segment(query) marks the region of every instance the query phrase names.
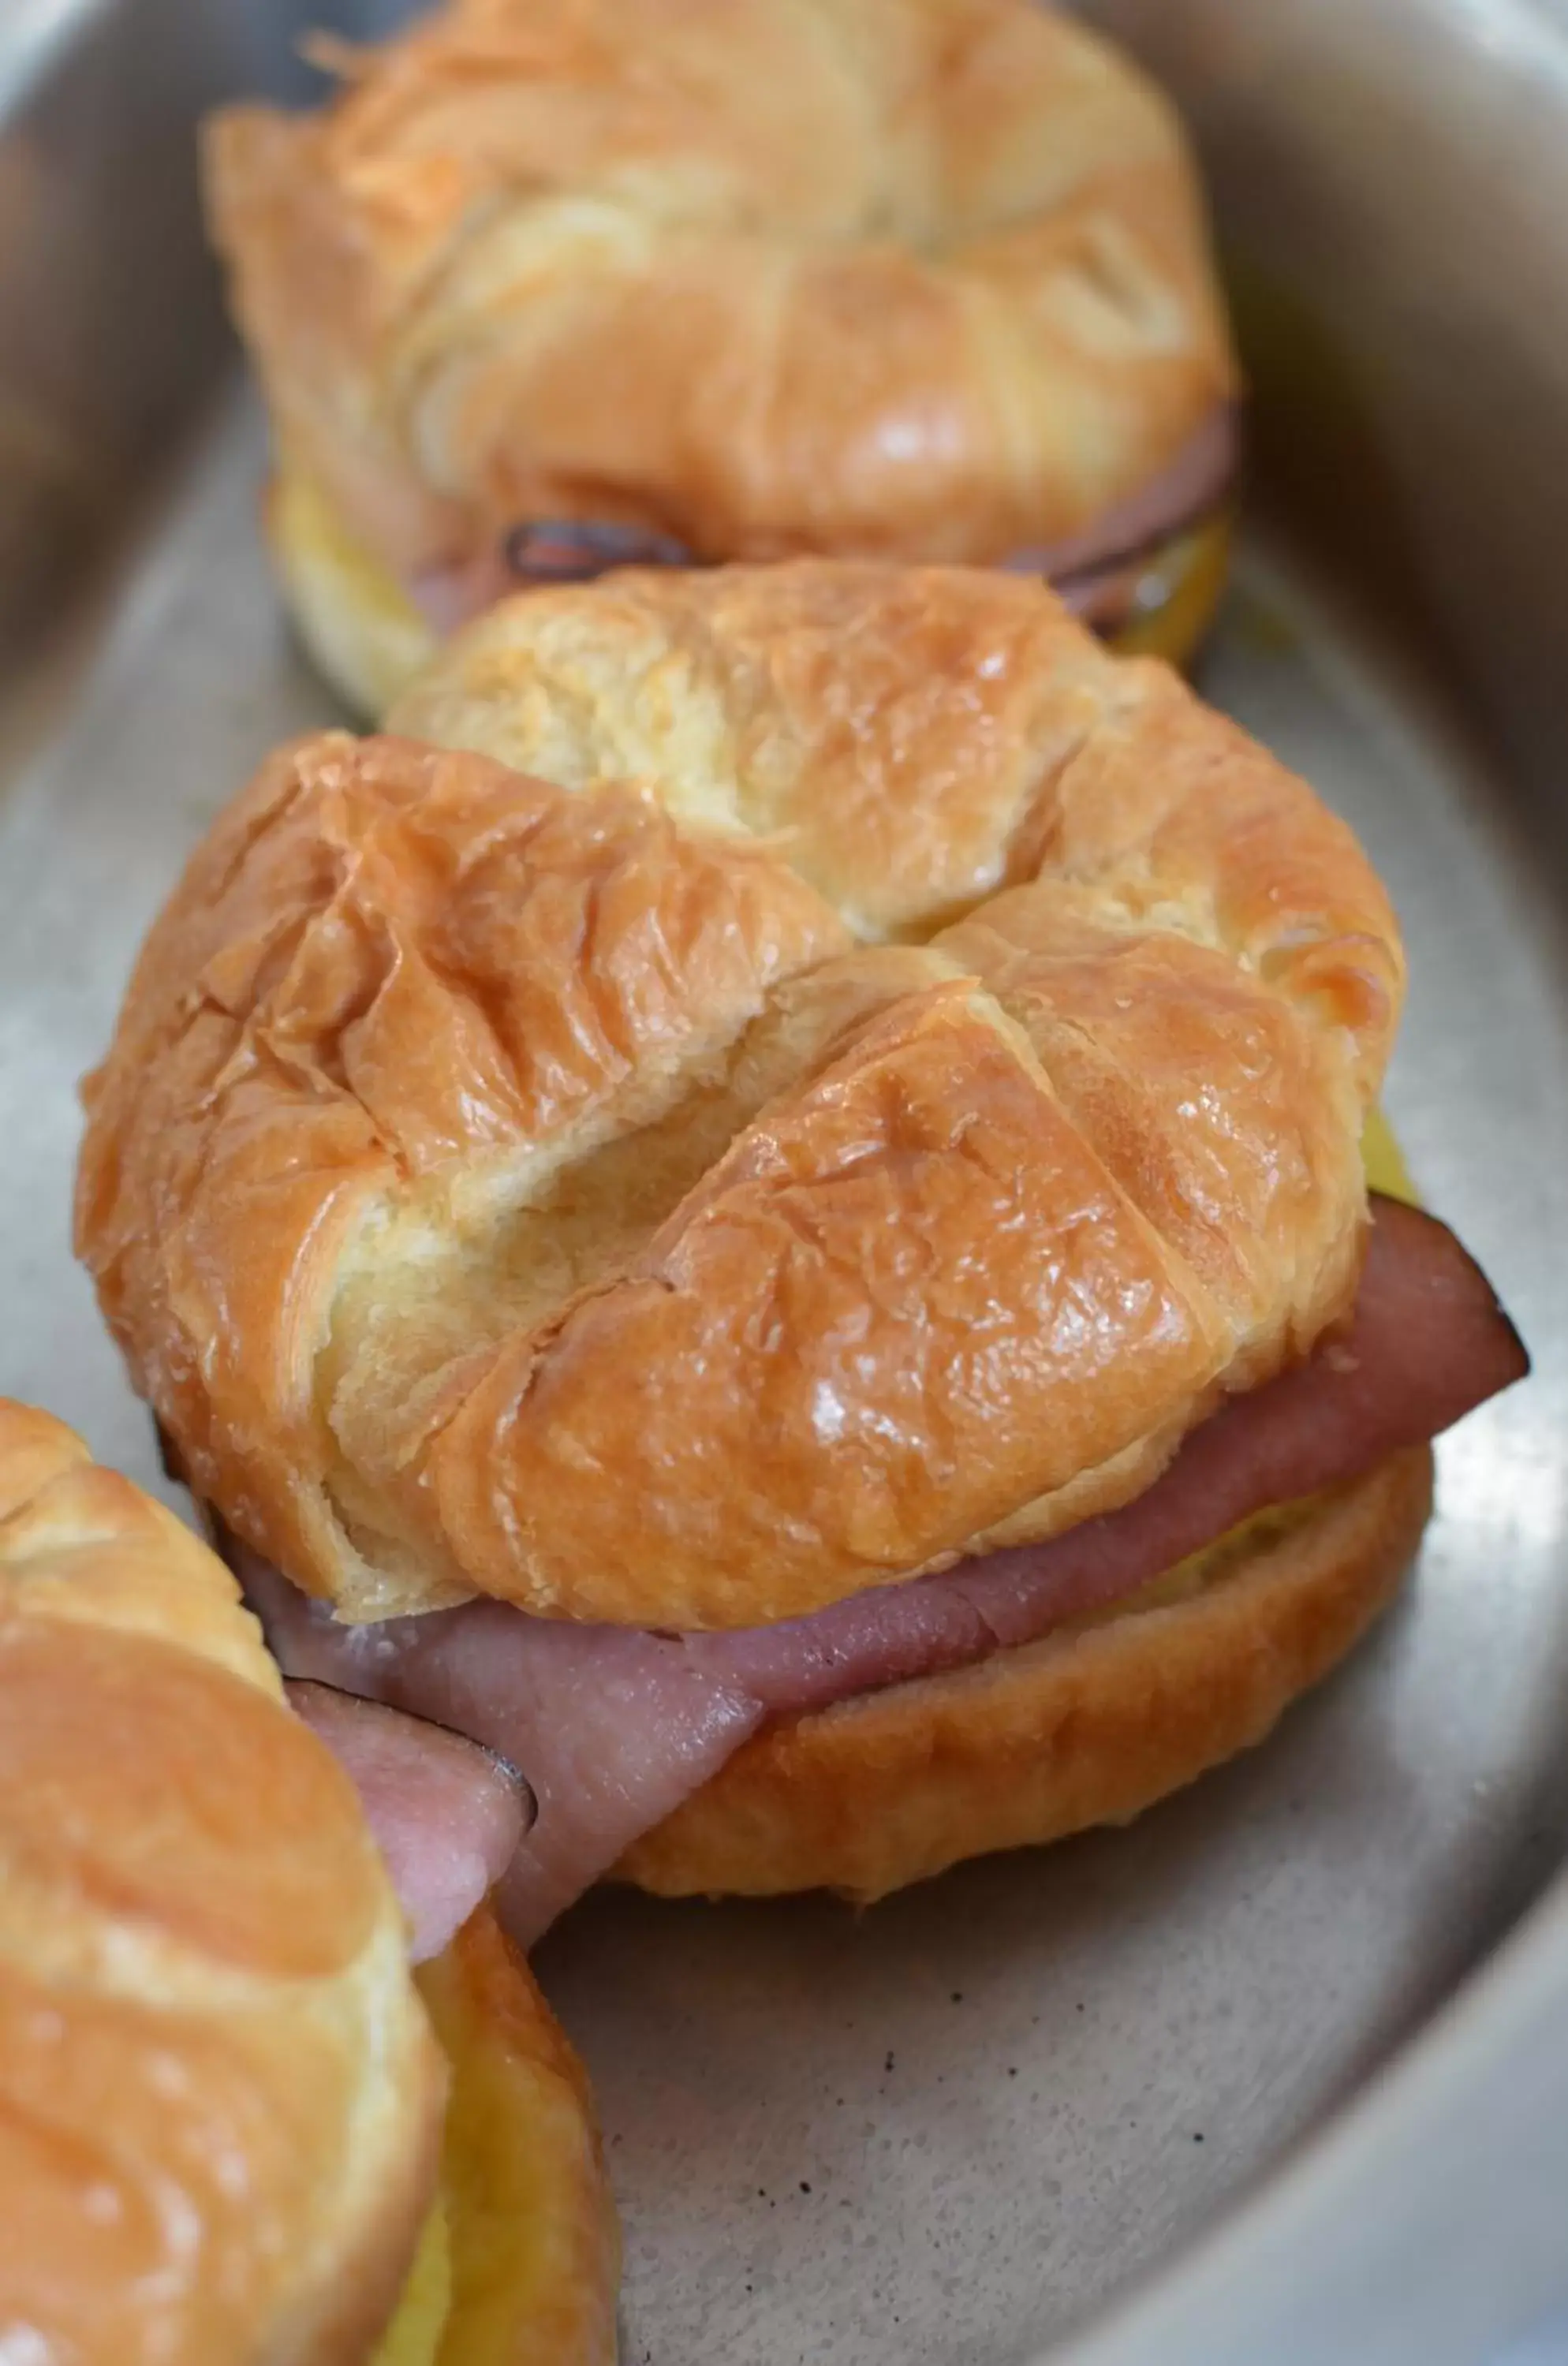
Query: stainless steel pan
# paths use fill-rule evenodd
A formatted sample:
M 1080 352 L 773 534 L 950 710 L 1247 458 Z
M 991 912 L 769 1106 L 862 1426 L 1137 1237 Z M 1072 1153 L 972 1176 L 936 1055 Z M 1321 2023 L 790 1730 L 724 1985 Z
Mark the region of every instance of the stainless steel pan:
M 542 1951 L 541 1972 L 590 2057 L 626 2218 L 628 2361 L 1000 2366 L 1048 2352 L 1099 2366 L 1175 2361 L 1456 2366 L 1567 2359 L 1568 2151 L 1568 1904 L 1553 1891 L 1568 1810 L 1568 20 L 1523 0 L 1109 0 L 1100 9 L 1177 87 L 1204 141 L 1257 395 L 1255 525 L 1206 676 L 1209 691 L 1305 770 L 1365 833 L 1404 910 L 1416 981 L 1391 1108 L 1427 1192 L 1491 1268 L 1537 1356 L 1534 1381 L 1467 1424 L 1442 1453 L 1441 1509 L 1408 1599 L 1367 1651 L 1260 1752 L 1122 1833 L 972 1867 L 859 1919 L 825 1901 L 705 1910 L 608 1895 L 591 1901 Z M 282 630 L 252 532 L 264 455 L 200 246 L 190 163 L 194 116 L 224 90 L 308 88 L 290 40 L 308 16 L 368 30 L 373 11 L 267 0 L 8 0 L 0 48 L 0 1382 L 80 1422 L 100 1454 L 156 1480 L 149 1440 L 65 1248 L 76 1076 L 102 1047 L 133 947 L 191 839 L 270 741 L 330 712 Z

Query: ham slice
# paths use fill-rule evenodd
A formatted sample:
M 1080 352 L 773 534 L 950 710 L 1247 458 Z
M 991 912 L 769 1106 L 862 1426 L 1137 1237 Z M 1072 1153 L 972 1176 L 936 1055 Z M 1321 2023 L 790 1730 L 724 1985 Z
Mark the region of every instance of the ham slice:
M 1080 609 L 1089 603 L 1097 582 L 1147 558 L 1163 543 L 1195 525 L 1216 508 L 1234 481 L 1239 459 L 1239 423 L 1236 410 L 1228 404 L 1212 413 L 1157 475 L 1071 538 L 1014 550 L 1002 563 L 1008 570 L 1042 575 L 1053 582 L 1069 605 Z
M 1231 1403 L 1191 1434 L 1162 1477 L 1141 1498 L 1044 1543 L 961 1561 L 942 1572 L 879 1587 L 799 1620 L 765 1628 L 682 1636 L 541 1620 L 493 1601 L 360 1629 L 343 1627 L 264 1565 L 243 1554 L 241 1573 L 285 1672 L 378 1700 L 474 1738 L 528 1773 L 540 1809 L 502 1878 L 502 1907 L 514 1935 L 527 1944 L 637 1838 L 712 1775 L 759 1725 L 956 1666 L 1037 1639 L 1062 1621 L 1129 1594 L 1255 1512 L 1353 1478 L 1393 1452 L 1431 1437 L 1526 1372 L 1529 1359 L 1483 1276 L 1443 1224 L 1396 1201 L 1378 1200 L 1354 1320 L 1297 1369 Z M 443 1814 L 434 1794 L 417 1803 L 421 1820 Z
M 681 542 L 657 533 L 590 519 L 543 520 L 524 522 L 513 529 L 502 544 L 466 559 L 423 570 L 410 584 L 411 596 L 432 632 L 443 640 L 513 590 L 592 580 L 618 567 L 685 567 L 702 564 Z
M 335 1699 L 349 1693 L 399 1710 L 403 1756 L 396 1784 L 361 1784 L 368 1816 L 412 1921 L 422 1931 L 434 1922 L 450 1885 L 441 1829 L 454 1813 L 468 1825 L 476 1812 L 469 1794 L 458 1798 L 439 1759 L 459 1731 L 525 1770 L 539 1814 L 491 1874 L 505 1871 L 500 1902 L 507 1925 L 523 1944 L 531 1944 L 627 1846 L 716 1773 L 764 1718 L 764 1702 L 737 1681 L 689 1660 L 681 1641 L 637 1630 L 542 1621 L 494 1602 L 360 1628 L 341 1626 L 254 1555 L 231 1545 L 230 1554 L 285 1673 Z M 358 1734 L 311 1718 L 359 1781 L 365 1763 Z M 421 1800 L 413 1753 L 423 1747 L 440 1794 Z M 455 1844 L 465 1864 L 476 1855 L 471 1842 Z M 416 1836 L 397 1830 L 405 1817 L 421 1827 Z
M 1017 549 L 997 563 L 1009 571 L 1042 575 L 1055 586 L 1069 607 L 1090 623 L 1111 622 L 1137 570 L 1161 545 L 1213 512 L 1235 479 L 1239 451 L 1238 413 L 1227 403 L 1212 413 L 1155 477 L 1069 538 Z M 434 634 L 443 640 L 513 590 L 589 580 L 619 567 L 677 567 L 708 565 L 675 538 L 654 530 L 587 518 L 525 520 L 497 546 L 421 571 L 409 583 L 410 595 Z
M 354 1784 L 410 1923 L 410 1952 L 415 1962 L 441 1953 L 513 1859 L 535 1813 L 532 1796 L 517 1772 L 472 1741 L 379 1705 L 311 1682 L 290 1682 L 287 1687 L 290 1704 L 343 1763 Z

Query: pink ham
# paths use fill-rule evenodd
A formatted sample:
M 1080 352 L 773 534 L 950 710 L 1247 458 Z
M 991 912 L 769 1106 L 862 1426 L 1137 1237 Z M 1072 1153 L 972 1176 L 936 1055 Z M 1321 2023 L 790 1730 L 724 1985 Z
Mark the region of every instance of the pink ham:
M 289 1704 L 335 1753 L 351 1776 L 411 1925 L 411 1954 L 416 1962 L 440 1953 L 513 1860 L 534 1813 L 530 1793 L 514 1770 L 469 1741 L 381 1706 L 309 1681 L 288 1684 Z
M 803 1619 L 768 1628 L 683 1636 L 538 1620 L 495 1602 L 361 1629 L 344 1628 L 271 1572 L 247 1559 L 243 1578 L 285 1671 L 363 1694 L 475 1737 L 525 1770 L 539 1801 L 538 1821 L 511 1859 L 502 1899 L 514 1934 L 527 1944 L 636 1839 L 708 1778 L 758 1726 L 1033 1640 L 1065 1619 L 1129 1594 L 1254 1512 L 1351 1478 L 1398 1449 L 1431 1437 L 1524 1373 L 1527 1357 L 1480 1271 L 1445 1226 L 1414 1210 L 1380 1200 L 1353 1324 L 1296 1370 L 1232 1403 L 1192 1434 L 1161 1480 L 1132 1504 L 1043 1544 L 964 1561 L 936 1575 L 888 1584 Z
M 432 634 L 442 642 L 518 586 L 500 550 L 488 550 L 475 558 L 428 567 L 414 576 L 408 585 L 409 596 Z
M 510 1928 L 527 1944 L 612 1864 L 628 1840 L 661 1819 L 719 1768 L 764 1718 L 762 1701 L 687 1659 L 681 1643 L 638 1630 L 549 1623 L 491 1602 L 373 1627 L 344 1628 L 243 1547 L 228 1549 L 285 1673 L 409 1712 L 398 1720 L 411 1747 L 424 1740 L 432 1759 L 461 1731 L 525 1772 L 540 1812 L 509 1859 L 502 1901 Z M 393 1840 L 388 1824 L 414 1802 L 409 1789 L 381 1793 L 385 1821 L 369 1797 L 367 1808 L 410 1914 L 420 1924 L 438 1910 L 420 1895 L 423 1876 L 441 1860 L 438 1831 L 452 1797 L 444 1786 L 442 1807 L 416 1811 L 429 1837 Z
M 1227 405 L 1213 412 L 1155 478 L 1072 537 L 1013 551 L 1003 563 L 1010 571 L 1041 574 L 1055 583 L 1070 606 L 1086 605 L 1096 585 L 1134 563 L 1145 560 L 1160 544 L 1195 525 L 1216 508 L 1235 479 L 1239 456 L 1239 426 L 1235 408 Z
M 620 567 L 682 567 L 701 564 L 681 543 L 653 531 L 588 519 L 525 521 L 512 531 L 502 545 L 471 558 L 425 569 L 410 583 L 411 595 L 433 633 L 444 639 L 513 590 L 589 580 Z
M 1225 404 L 1211 414 L 1154 478 L 1069 538 L 1015 550 L 998 563 L 1009 571 L 1042 575 L 1055 584 L 1070 608 L 1091 623 L 1107 622 L 1123 603 L 1127 575 L 1169 538 L 1198 523 L 1216 507 L 1235 476 L 1239 445 L 1237 412 Z M 443 640 L 513 590 L 547 584 L 587 580 L 618 567 L 710 565 L 660 531 L 592 519 L 524 521 L 497 546 L 421 571 L 409 584 L 410 595 L 434 634 Z

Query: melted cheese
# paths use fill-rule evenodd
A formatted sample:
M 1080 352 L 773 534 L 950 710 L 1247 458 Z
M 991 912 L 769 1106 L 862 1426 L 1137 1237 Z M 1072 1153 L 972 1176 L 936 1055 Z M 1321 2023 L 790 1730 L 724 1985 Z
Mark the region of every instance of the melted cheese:
M 1370 1189 L 1418 1207 L 1421 1203 L 1419 1194 L 1408 1172 L 1399 1146 L 1381 1110 L 1374 1105 L 1366 1121 L 1361 1144 L 1362 1159 Z
M 483 1909 L 443 1955 L 418 1967 L 414 1977 L 450 2072 L 437 2203 L 426 2226 L 402 2300 L 371 2366 L 599 2366 L 610 2355 L 617 2248 L 592 2119 L 581 2070 L 523 1965 Z
M 1127 623 L 1109 637 L 1109 645 L 1116 654 L 1157 657 L 1180 670 L 1190 665 L 1213 618 L 1229 568 L 1232 516 L 1223 510 L 1192 530 L 1162 546 L 1141 576 L 1134 592 L 1132 615 Z
M 452 2286 L 450 2230 L 446 2203 L 439 2199 L 427 2222 L 399 2309 L 372 2360 L 372 2366 L 439 2366 L 442 2339 L 450 2313 Z
M 267 538 L 305 646 L 326 678 L 361 715 L 376 722 L 435 651 L 434 637 L 400 583 L 351 536 L 332 506 L 309 479 L 284 467 L 269 489 L 265 517 Z

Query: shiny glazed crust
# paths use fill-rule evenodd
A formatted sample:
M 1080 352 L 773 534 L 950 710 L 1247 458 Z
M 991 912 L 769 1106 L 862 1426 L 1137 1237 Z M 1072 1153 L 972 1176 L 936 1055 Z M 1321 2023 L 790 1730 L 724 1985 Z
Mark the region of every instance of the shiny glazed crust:
M 393 2305 L 434 2181 L 442 2083 L 439 2058 L 407 1971 L 402 1920 L 346 1776 L 283 1702 L 279 1679 L 226 1569 L 173 1516 L 91 1459 L 78 1438 L 49 1415 L 0 1401 L 0 2349 L 103 2366 L 156 2358 L 163 2366 L 357 2366 Z
M 318 489 L 350 536 L 402 581 L 491 550 L 518 519 L 588 515 L 672 535 L 703 559 L 812 552 L 991 561 L 1020 546 L 1069 541 L 1169 467 L 1236 387 L 1193 173 L 1175 115 L 1129 62 L 1079 26 L 1021 0 L 456 0 L 380 51 L 328 52 L 344 84 L 333 106 L 304 118 L 247 106 L 216 118 L 206 149 L 208 205 L 241 324 L 263 373 L 281 461 Z
M 827 1887 L 865 1903 L 971 1856 L 1052 1841 L 1096 1825 L 1122 1823 L 1269 1733 L 1283 1711 L 1350 1649 L 1399 1587 L 1431 1509 L 1432 1454 L 1425 1446 L 1391 1459 L 1294 1521 L 1212 1563 L 1200 1591 L 1163 1607 L 1124 1610 L 953 1673 L 906 1684 L 775 1728 L 746 1744 L 720 1773 L 626 1855 L 615 1876 L 662 1894 L 769 1894 Z
M 555 1615 L 691 1628 L 781 1619 L 965 1551 L 1046 1534 L 1142 1491 L 1193 1422 L 1306 1349 L 1355 1290 L 1366 1205 L 1358 1139 L 1396 1025 L 1404 960 L 1387 899 L 1351 836 L 1298 781 L 1157 665 L 1111 660 L 1043 588 L 988 573 L 808 562 L 701 576 L 635 575 L 509 603 L 464 637 L 404 715 L 430 738 L 476 740 L 565 784 L 547 788 L 485 755 L 331 734 L 281 751 L 212 828 L 142 951 L 107 1062 L 88 1086 L 77 1235 L 112 1325 L 193 1481 L 248 1543 L 356 1618 L 485 1592 Z M 590 787 L 619 772 L 650 787 Z

